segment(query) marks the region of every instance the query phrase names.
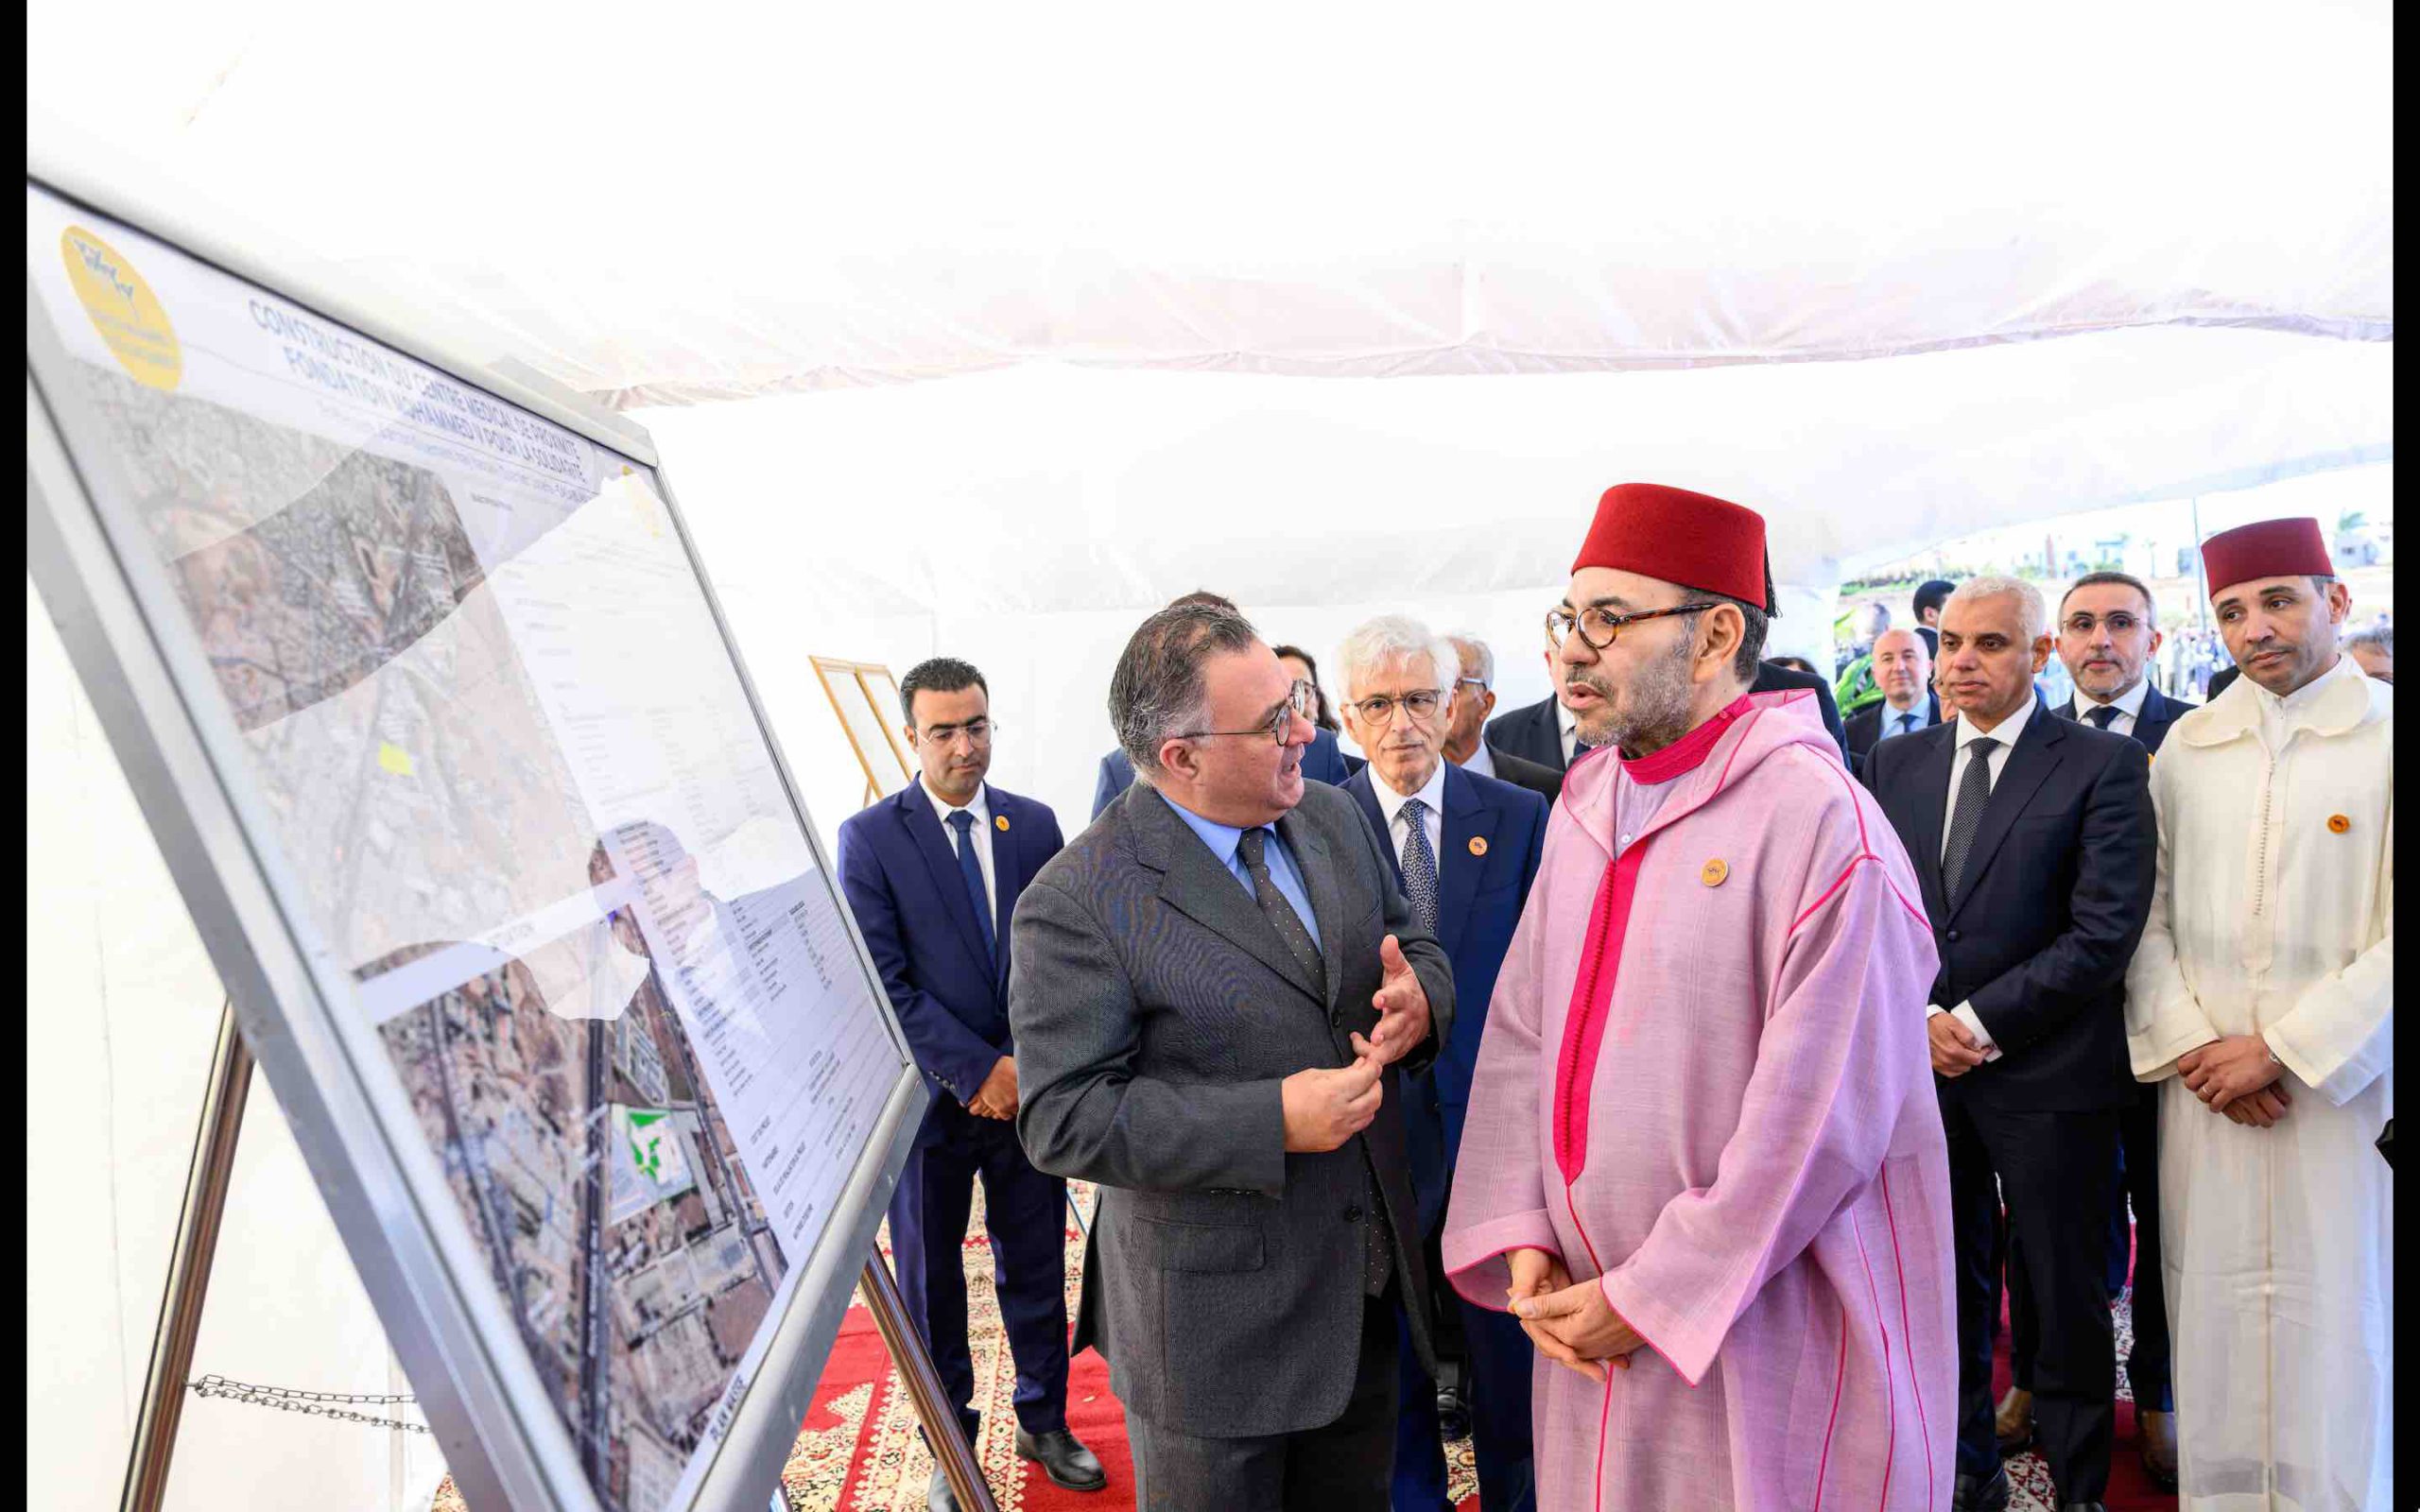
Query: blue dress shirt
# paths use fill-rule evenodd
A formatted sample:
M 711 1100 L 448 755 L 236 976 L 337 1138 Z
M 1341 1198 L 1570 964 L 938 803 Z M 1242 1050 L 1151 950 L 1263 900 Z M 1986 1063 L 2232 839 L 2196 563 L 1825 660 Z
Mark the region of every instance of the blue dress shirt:
M 1260 827 L 1268 835 L 1263 855 L 1274 883 L 1317 944 L 1322 943 L 1305 881 L 1273 824 Z M 1237 851 L 1244 830 L 1201 817 L 1161 792 L 1159 796 L 1201 840 L 1219 861 L 1242 885 L 1248 896 L 1257 898 L 1249 873 Z

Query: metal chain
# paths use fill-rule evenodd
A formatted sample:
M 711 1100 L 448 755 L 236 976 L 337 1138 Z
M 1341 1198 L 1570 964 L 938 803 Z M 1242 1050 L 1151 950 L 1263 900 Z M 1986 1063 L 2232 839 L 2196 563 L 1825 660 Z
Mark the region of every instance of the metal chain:
M 187 1384 L 201 1398 L 220 1398 L 295 1413 L 389 1428 L 395 1431 L 427 1434 L 432 1431 L 424 1424 L 353 1411 L 337 1404 L 362 1405 L 417 1404 L 416 1397 L 409 1395 L 347 1394 L 315 1392 L 237 1383 L 213 1373 Z

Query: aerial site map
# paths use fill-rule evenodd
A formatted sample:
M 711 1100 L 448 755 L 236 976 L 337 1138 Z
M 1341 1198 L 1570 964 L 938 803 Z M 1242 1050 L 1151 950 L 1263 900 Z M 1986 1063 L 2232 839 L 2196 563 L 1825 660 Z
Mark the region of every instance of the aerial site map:
M 67 431 L 90 489 L 139 534 L 185 617 L 249 764 L 236 779 L 265 822 L 279 886 L 307 945 L 342 962 L 354 997 L 336 1006 L 370 1031 L 601 1503 L 618 1512 L 656 1512 L 692 1497 L 904 1064 L 670 516 L 646 467 L 349 329 L 29 183 L 28 271 L 71 358 L 87 425 Z

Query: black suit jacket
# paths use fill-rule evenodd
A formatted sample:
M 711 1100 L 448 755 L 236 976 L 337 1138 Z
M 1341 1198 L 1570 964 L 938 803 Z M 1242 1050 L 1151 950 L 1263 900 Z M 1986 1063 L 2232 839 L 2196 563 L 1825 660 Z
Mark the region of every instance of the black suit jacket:
M 1560 736 L 1560 717 L 1554 696 L 1496 717 L 1486 725 L 1483 737 L 1495 749 L 1545 766 L 1559 774 L 1566 770 Z M 1759 663 L 1758 673 L 1749 691 L 1756 694 L 1802 689 L 1816 693 L 1823 720 L 1846 764 L 1849 747 L 1831 686 L 1820 678 L 1766 661 Z
M 2198 705 L 2191 701 L 2164 696 L 2155 686 L 2148 689 L 2131 736 L 2153 754 L 2157 752 L 2170 725 Z M 2080 722 L 2073 696 L 2054 711 L 2059 716 Z
M 1550 808 L 1559 796 L 1564 773 L 1502 749 L 1491 748 L 1490 753 L 1495 778 L 1537 794 L 1545 799 Z
M 1957 896 L 1945 896 L 1941 859 L 1947 821 L 1957 723 L 1937 726 L 1881 743 L 1866 762 L 1865 779 L 1914 863 L 1941 964 L 1928 1001 L 1946 1009 L 1969 1003 L 2003 1057 L 1937 1084 L 1942 1094 L 2013 1110 L 2116 1109 L 2135 1098 L 2124 1026 L 2124 974 L 2148 918 L 2154 881 L 2155 841 L 2147 755 L 2135 741 L 2064 719 L 2038 703 L 2006 757 L 1970 850 Z
M 1426 1068 L 1452 1035 L 1456 987 L 1446 952 L 1414 922 L 1389 862 L 1351 796 L 1314 782 L 1276 826 L 1306 885 L 1323 961 L 1324 991 L 1314 985 L 1246 889 L 1152 787 L 1133 784 L 1038 873 L 1014 908 L 1008 1003 L 1021 1082 L 1017 1129 L 1030 1160 L 1046 1173 L 1100 1183 L 1100 1207 L 1088 1241 L 1073 1348 L 1097 1347 L 1109 1362 L 1113 1387 L 1131 1411 L 1186 1435 L 1253 1437 L 1299 1432 L 1335 1421 L 1354 1390 L 1361 1338 L 1367 1183 L 1374 1169 L 1417 1355 L 1433 1369 L 1430 1300 L 1406 1142 L 1404 1077 Z M 1340 1068 L 1355 1059 L 1348 1037 L 1374 1027 L 1382 937 L 1392 933 L 1429 999 L 1432 1033 L 1386 1073 L 1374 1121 L 1333 1152 L 1285 1151 L 1281 1081 L 1308 1067 Z
M 2231 664 L 2222 667 L 2213 673 L 2206 685 L 2205 696 L 2207 699 L 2214 700 L 2234 681 L 2240 676 L 2240 667 Z
M 1845 721 L 1846 747 L 1852 771 L 1861 770 L 1861 763 L 1879 742 L 1885 715 L 1894 713 L 1886 702 L 1877 702 L 1858 711 Z M 1927 696 L 1929 715 L 1928 726 L 1941 724 L 1942 716 L 1937 694 L 1928 690 Z

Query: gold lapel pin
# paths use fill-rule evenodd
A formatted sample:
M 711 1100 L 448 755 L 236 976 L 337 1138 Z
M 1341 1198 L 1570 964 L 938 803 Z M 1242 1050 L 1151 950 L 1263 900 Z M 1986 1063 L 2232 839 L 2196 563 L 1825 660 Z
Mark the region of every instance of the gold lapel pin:
M 996 829 L 1002 832 L 1007 832 L 1010 828 L 1010 821 L 1006 816 L 995 816 L 994 822 Z
M 2341 814 L 2330 816 L 2326 822 L 2326 827 L 2331 833 L 2341 834 L 2347 833 L 2351 827 L 2351 821 L 2347 816 Z
M 1468 841 L 1468 849 L 1470 853 L 1475 856 L 1484 856 L 1488 850 L 1488 842 L 1484 837 L 1475 836 Z
M 1729 874 L 1729 868 L 1723 860 L 1717 858 L 1706 861 L 1701 870 L 1701 882 L 1708 887 L 1719 886 L 1726 881 Z

